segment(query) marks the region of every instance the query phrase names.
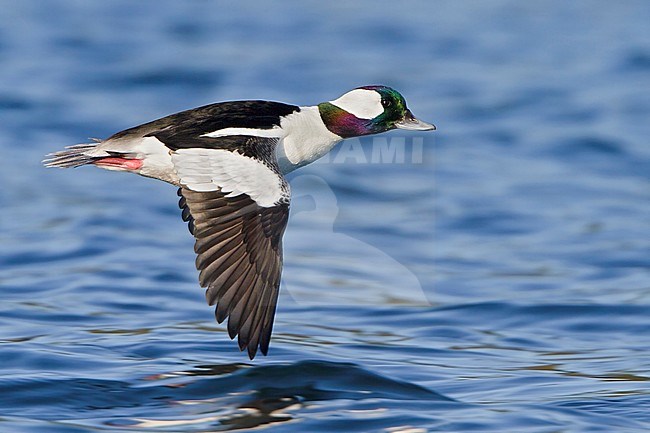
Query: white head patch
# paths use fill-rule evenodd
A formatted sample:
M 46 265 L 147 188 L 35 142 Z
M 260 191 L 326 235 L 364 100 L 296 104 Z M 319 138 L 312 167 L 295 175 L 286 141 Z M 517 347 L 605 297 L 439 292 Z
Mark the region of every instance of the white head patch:
M 384 109 L 381 103 L 381 95 L 377 92 L 373 90 L 361 89 L 355 89 L 346 93 L 337 99 L 330 102 L 334 105 L 350 113 L 359 118 L 366 119 L 371 119 L 383 113 Z

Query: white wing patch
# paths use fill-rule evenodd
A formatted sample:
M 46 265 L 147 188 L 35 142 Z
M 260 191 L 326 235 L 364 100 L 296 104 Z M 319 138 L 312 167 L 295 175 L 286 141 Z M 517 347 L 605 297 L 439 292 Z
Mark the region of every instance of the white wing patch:
M 337 99 L 330 102 L 334 105 L 350 113 L 358 118 L 365 119 L 371 119 L 376 117 L 383 113 L 384 109 L 381 103 L 381 96 L 377 91 L 365 89 L 355 89 L 346 93 Z
M 217 138 L 218 137 L 238 135 L 261 137 L 278 138 L 283 137 L 283 131 L 278 127 L 268 129 L 242 128 L 230 127 L 229 128 L 225 128 L 201 135 L 201 137 Z
M 283 188 L 283 179 L 262 162 L 232 151 L 221 149 L 195 149 L 180 149 L 172 154 L 172 160 L 181 184 L 194 191 L 200 192 L 221 190 L 222 192 L 227 193 L 226 197 L 233 197 L 243 194 L 249 195 L 260 207 L 272 207 L 281 199 L 288 195 Z

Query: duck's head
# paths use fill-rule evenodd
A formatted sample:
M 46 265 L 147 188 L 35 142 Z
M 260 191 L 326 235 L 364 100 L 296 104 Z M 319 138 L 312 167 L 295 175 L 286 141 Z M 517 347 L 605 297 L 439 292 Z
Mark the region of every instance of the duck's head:
M 416 119 L 407 106 L 404 97 L 398 92 L 390 87 L 378 85 L 355 88 L 332 101 L 322 103 L 318 105 L 319 111 L 322 119 L 328 129 L 343 138 L 374 134 L 398 128 L 402 129 L 423 131 L 436 129 L 435 125 Z

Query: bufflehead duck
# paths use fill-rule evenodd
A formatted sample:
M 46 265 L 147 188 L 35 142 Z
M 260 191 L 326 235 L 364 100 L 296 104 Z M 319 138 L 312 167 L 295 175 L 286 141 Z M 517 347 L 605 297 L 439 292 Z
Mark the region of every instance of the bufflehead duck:
M 251 360 L 259 349 L 265 356 L 268 352 L 282 272 L 282 237 L 288 221 L 290 198 L 290 189 L 284 175 L 323 156 L 343 139 L 388 131 L 396 128 L 419 131 L 434 130 L 436 126 L 414 118 L 402 95 L 390 87 L 376 85 L 356 88 L 331 101 L 312 106 L 298 106 L 263 100 L 220 102 L 181 112 L 119 132 L 104 140 L 71 146 L 50 155 L 43 163 L 48 167 L 75 167 L 90 164 L 109 170 L 125 171 L 162 180 L 177 186 L 182 217 L 195 239 L 196 264 L 200 285 L 205 288 L 208 305 L 216 305 L 215 316 L 219 324 L 229 317 L 227 328 L 231 340 L 237 335 L 240 350 L 246 349 Z

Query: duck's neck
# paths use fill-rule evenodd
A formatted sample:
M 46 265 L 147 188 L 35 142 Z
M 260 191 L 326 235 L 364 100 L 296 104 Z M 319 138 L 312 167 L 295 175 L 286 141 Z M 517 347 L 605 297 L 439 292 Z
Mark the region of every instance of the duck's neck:
M 380 132 L 371 119 L 360 118 L 330 102 L 326 102 L 318 105 L 320 115 L 328 130 L 341 137 L 346 138 L 356 137 Z
M 318 105 L 317 106 L 300 107 L 300 111 L 286 116 L 281 122 L 281 128 L 285 132 L 276 149 L 276 153 L 280 169 L 285 174 L 310 163 L 321 157 L 331 150 L 343 138 L 329 130 L 325 125 L 321 116 Z

